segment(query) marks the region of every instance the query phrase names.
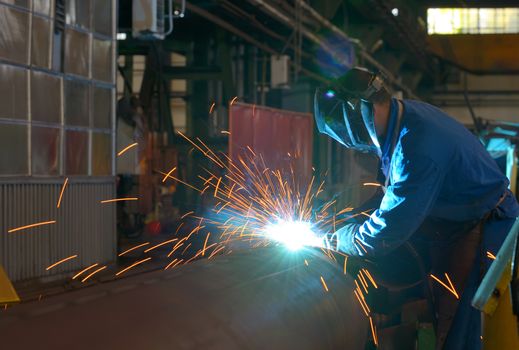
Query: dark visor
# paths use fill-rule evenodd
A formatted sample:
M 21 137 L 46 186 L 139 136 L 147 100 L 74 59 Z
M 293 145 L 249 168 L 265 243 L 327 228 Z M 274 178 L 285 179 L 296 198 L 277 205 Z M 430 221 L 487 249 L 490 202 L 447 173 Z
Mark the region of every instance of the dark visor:
M 377 151 L 377 147 L 373 142 L 362 114 L 361 109 L 362 107 L 361 100 L 357 98 L 352 98 L 346 99 L 340 96 L 332 89 L 317 89 L 314 99 L 314 110 L 317 127 L 320 132 L 326 134 L 347 147 L 365 152 Z

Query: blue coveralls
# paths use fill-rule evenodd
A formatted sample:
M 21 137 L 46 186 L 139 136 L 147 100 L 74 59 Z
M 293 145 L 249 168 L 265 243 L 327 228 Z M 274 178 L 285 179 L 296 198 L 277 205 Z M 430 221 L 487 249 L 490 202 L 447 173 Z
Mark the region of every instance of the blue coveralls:
M 378 209 L 373 212 L 369 219 L 349 232 L 349 238 L 354 237 L 353 244 L 343 248 L 351 254 L 373 256 L 386 255 L 407 241 L 424 240 L 420 233 L 421 228 L 432 222 L 434 234 L 438 234 L 437 255 L 441 258 L 442 251 L 449 243 L 449 237 L 464 234 L 467 227 L 473 227 L 491 213 L 484 226 L 484 237 L 469 249 L 478 250 L 470 274 L 467 278 L 460 302 L 443 349 L 480 349 L 480 314 L 469 305 L 480 279 L 480 251 L 491 250 L 495 255 L 519 211 L 519 207 L 515 198 L 508 189 L 509 182 L 477 138 L 462 125 L 439 109 L 426 103 L 410 100 L 402 101 L 404 109 L 397 131 L 398 102 L 392 99 L 387 135 L 382 148 L 382 173 L 389 178 L 388 186 Z M 338 230 L 339 241 L 346 232 Z M 462 250 L 465 238 L 460 239 Z

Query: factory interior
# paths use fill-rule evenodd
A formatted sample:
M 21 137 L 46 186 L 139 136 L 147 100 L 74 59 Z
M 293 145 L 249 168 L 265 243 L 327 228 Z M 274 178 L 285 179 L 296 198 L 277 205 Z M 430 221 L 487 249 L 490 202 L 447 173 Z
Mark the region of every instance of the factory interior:
M 509 0 L 0 0 L 0 349 L 185 349 L 518 350 L 519 346 L 519 198 L 518 180 L 519 106 L 519 1 Z

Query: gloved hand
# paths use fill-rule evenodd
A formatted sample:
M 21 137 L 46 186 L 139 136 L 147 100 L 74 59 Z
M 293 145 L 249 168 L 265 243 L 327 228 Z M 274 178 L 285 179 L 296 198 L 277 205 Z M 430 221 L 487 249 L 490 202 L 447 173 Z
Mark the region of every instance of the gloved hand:
M 353 256 L 358 256 L 362 254 L 356 246 L 355 238 L 355 234 L 358 230 L 359 224 L 348 223 L 333 233 L 325 235 L 323 238 L 324 243 L 323 244 L 325 248 L 335 251 L 341 252 L 348 255 Z

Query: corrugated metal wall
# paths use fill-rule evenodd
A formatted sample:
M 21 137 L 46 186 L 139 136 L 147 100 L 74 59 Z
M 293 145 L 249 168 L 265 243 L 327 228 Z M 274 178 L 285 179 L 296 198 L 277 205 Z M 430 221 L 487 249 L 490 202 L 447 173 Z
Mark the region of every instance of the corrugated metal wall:
M 116 0 L 76 0 L 58 1 L 42 0 L 22 1 L 0 0 L 0 261 L 12 280 L 16 281 L 73 271 L 95 262 L 101 263 L 114 260 L 116 252 L 115 204 L 100 204 L 101 200 L 115 198 L 115 106 Z M 9 233 L 12 228 L 48 220 L 57 220 L 55 224 Z M 47 272 L 45 268 L 56 261 L 76 254 L 80 256 Z M 69 180 L 60 209 L 56 207 L 62 184 L 67 175 Z
M 56 208 L 61 188 L 63 182 L 43 183 L 0 183 L 0 262 L 4 267 L 12 280 L 16 281 L 66 272 L 75 271 L 96 262 L 102 263 L 114 260 L 116 253 L 115 203 L 101 205 L 100 200 L 115 198 L 115 182 L 108 178 L 105 182 L 99 180 L 88 183 L 71 181 L 65 189 L 60 208 Z M 34 223 L 56 219 L 56 224 L 47 225 L 20 231 L 8 233 L 9 229 Z M 56 261 L 75 254 L 79 256 L 48 271 L 44 269 Z

